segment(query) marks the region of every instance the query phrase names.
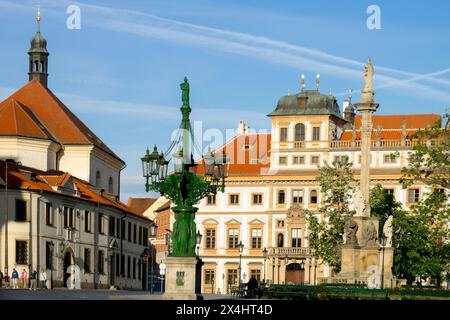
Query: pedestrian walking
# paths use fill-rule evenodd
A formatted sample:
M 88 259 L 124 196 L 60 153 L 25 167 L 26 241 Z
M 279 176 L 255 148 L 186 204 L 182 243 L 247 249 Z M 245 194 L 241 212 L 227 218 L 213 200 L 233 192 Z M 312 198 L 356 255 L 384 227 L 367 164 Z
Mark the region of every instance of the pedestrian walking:
M 0 270 L 0 289 L 2 287 L 3 283 L 3 274 Z
M 13 267 L 12 277 L 12 281 L 13 289 L 18 289 L 18 283 L 19 275 L 16 269 L 14 268 Z
M 42 289 L 46 289 L 46 284 L 47 276 L 45 271 L 43 270 L 45 269 L 41 269 L 40 278 L 40 288 Z
M 5 284 L 5 288 L 9 288 L 9 277 L 7 272 L 6 271 L 4 278 Z
M 36 290 L 36 286 L 37 272 L 35 269 L 32 273 L 31 271 L 30 278 L 30 290 Z
M 28 278 L 28 274 L 24 268 L 21 274 L 22 286 L 22 288 L 26 288 L 27 286 Z

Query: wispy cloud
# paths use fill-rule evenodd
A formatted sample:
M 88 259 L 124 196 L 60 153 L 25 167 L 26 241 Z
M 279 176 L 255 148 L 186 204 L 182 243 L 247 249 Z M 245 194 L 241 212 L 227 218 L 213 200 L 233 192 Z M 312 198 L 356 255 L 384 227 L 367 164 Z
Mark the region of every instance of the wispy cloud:
M 207 48 L 264 60 L 273 63 L 282 64 L 308 71 L 319 72 L 342 78 L 361 79 L 363 62 L 348 58 L 331 54 L 317 49 L 313 49 L 276 40 L 265 37 L 193 24 L 160 17 L 152 14 L 129 10 L 62 0 L 48 0 L 43 2 L 51 13 L 52 8 L 64 8 L 71 4 L 77 4 L 82 8 L 83 16 L 83 23 L 100 28 L 117 32 L 128 33 L 143 37 L 160 39 L 186 45 L 199 45 Z M 419 74 L 392 68 L 375 65 L 376 70 L 375 83 L 378 89 L 398 87 L 409 90 L 405 94 L 422 95 L 427 94 L 430 98 L 440 101 L 449 101 L 450 95 L 447 90 L 441 90 L 418 82 L 429 82 L 450 87 L 450 81 L 438 77 L 450 72 L 450 68 L 436 72 L 425 74 Z M 2 1 L 0 6 L 23 11 L 27 6 L 17 5 L 8 1 Z

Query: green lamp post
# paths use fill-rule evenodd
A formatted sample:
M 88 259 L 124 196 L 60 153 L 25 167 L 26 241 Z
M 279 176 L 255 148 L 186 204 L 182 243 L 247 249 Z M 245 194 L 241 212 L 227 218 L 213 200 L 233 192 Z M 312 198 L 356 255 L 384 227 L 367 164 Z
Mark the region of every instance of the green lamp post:
M 172 209 L 175 214 L 175 221 L 172 233 L 172 252 L 169 256 L 178 257 L 196 257 L 195 249 L 197 242 L 196 226 L 194 220 L 198 208 L 193 206 L 209 194 L 215 194 L 219 191 L 223 192 L 228 169 L 228 162 L 224 151 L 219 156 L 210 151 L 203 157 L 204 169 L 204 176 L 196 175 L 196 166 L 190 148 L 190 137 L 195 147 L 194 136 L 189 117 L 191 110 L 189 103 L 189 84 L 186 77 L 180 86 L 182 93 L 182 105 L 181 109 L 182 119 L 178 137 L 165 153 L 159 153 L 156 145 L 152 153 L 147 149 L 146 154 L 141 158 L 143 175 L 146 180 L 145 187 L 147 192 L 151 190 L 158 192 L 172 201 L 176 205 Z M 173 149 L 173 159 L 174 171 L 168 175 L 168 165 L 170 161 L 165 158 L 170 155 Z

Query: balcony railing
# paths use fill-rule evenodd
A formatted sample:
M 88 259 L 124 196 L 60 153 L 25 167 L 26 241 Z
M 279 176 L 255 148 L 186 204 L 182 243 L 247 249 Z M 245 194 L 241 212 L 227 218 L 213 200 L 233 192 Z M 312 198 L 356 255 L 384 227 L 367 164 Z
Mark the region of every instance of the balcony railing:
M 269 255 L 274 256 L 280 256 L 284 257 L 284 256 L 288 255 L 288 257 L 307 256 L 313 255 L 312 254 L 312 252 L 310 248 L 304 247 L 272 247 L 274 248 L 269 248 Z
M 381 140 L 371 140 L 371 148 L 386 148 L 407 147 L 414 147 L 420 143 L 420 139 L 385 139 Z M 352 140 L 338 140 L 336 141 L 332 141 L 330 145 L 331 149 L 359 149 L 361 146 L 361 140 L 350 141 Z M 432 146 L 439 145 L 444 143 L 444 139 L 431 139 L 426 141 L 426 144 Z

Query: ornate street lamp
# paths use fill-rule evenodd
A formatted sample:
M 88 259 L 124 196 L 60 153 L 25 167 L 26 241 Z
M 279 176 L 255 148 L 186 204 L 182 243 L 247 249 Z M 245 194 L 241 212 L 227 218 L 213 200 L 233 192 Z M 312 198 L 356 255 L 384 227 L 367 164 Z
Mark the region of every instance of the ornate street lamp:
M 202 235 L 198 229 L 196 234 L 197 248 L 197 256 L 199 256 L 199 252 L 200 244 L 202 239 Z
M 156 191 L 171 200 L 175 205 L 172 209 L 175 214 L 175 222 L 172 235 L 173 251 L 171 256 L 180 257 L 196 257 L 196 226 L 193 218 L 198 209 L 193 206 L 209 194 L 216 194 L 218 190 L 224 191 L 226 175 L 228 171 L 227 158 L 224 152 L 218 156 L 209 151 L 203 158 L 205 172 L 203 177 L 196 174 L 196 168 L 190 148 L 190 136 L 193 140 L 194 136 L 189 117 L 191 110 L 189 103 L 189 84 L 186 77 L 180 86 L 182 91 L 182 105 L 181 109 L 182 119 L 178 136 L 165 153 L 159 153 L 157 147 L 151 152 L 147 149 L 146 154 L 141 158 L 143 175 L 146 180 L 145 187 L 147 191 Z M 173 159 L 174 171 L 168 175 L 168 163 Z M 173 152 L 172 159 L 165 159 Z M 191 145 L 196 146 L 194 140 Z
M 49 242 L 50 256 L 50 264 L 51 278 L 50 276 L 51 280 L 50 280 L 51 282 L 50 284 L 52 291 L 54 287 L 53 284 L 53 261 L 54 249 L 54 245 L 53 241 L 51 241 Z
M 264 263 L 264 276 L 263 281 L 265 287 L 266 281 L 266 260 L 268 255 L 268 251 L 266 247 L 265 246 L 263 251 Z
M 380 238 L 381 242 L 382 258 L 382 264 L 381 285 L 381 289 L 384 289 L 384 258 L 385 248 L 387 240 L 387 238 L 384 234 L 384 231 Z
M 242 255 L 244 247 L 243 243 L 242 242 L 241 240 L 238 245 L 239 253 L 239 288 L 240 290 L 241 282 L 241 265 Z
M 148 270 L 148 262 L 149 256 L 148 251 L 148 247 L 146 247 L 142 253 L 140 257 L 142 261 L 143 271 L 143 278 L 144 276 L 147 280 Z M 153 287 L 152 278 L 151 281 L 151 289 L 150 287 L 151 295 L 153 292 Z M 154 276 L 152 275 L 151 275 L 152 277 Z

